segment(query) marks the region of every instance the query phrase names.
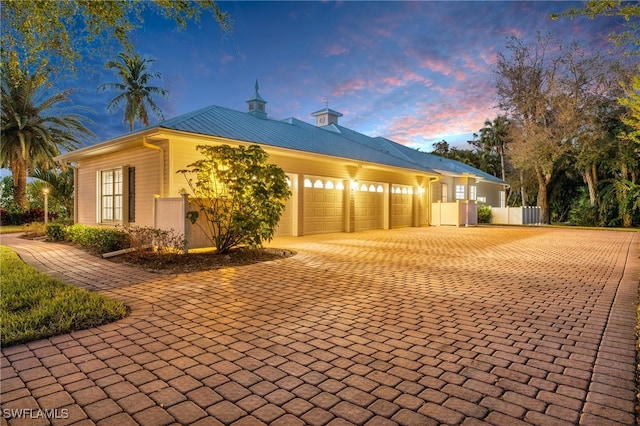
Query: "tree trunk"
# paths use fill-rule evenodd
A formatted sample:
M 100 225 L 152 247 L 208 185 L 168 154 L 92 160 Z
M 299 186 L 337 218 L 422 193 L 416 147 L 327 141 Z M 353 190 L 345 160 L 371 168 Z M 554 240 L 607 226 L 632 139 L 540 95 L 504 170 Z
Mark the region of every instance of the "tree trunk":
M 521 193 L 521 206 L 523 207 L 527 206 L 527 200 L 525 187 L 524 182 L 524 175 L 522 171 L 520 171 L 520 177 L 521 189 L 520 187 Z
M 583 177 L 588 186 L 590 205 L 595 206 L 597 198 L 596 189 L 596 185 L 595 178 L 589 169 L 583 171 Z
M 536 174 L 538 182 L 538 187 L 537 204 L 541 210 L 540 214 L 541 218 L 541 223 L 546 224 L 550 224 L 550 213 L 548 197 L 548 182 L 543 172 L 539 170 L 536 170 Z
M 22 210 L 28 210 L 28 203 L 26 195 L 27 177 L 27 172 L 26 161 L 20 158 L 14 160 L 10 163 L 13 181 L 13 199 L 14 205 Z

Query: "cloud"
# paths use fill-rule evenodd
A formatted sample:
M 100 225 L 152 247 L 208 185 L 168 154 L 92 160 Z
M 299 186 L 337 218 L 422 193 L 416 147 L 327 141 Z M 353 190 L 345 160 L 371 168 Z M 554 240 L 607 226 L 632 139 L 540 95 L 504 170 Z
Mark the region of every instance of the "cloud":
M 368 83 L 365 79 L 360 77 L 349 79 L 341 83 L 336 87 L 332 93 L 332 96 L 339 97 L 358 91 L 362 90 L 368 87 Z
M 234 59 L 234 57 L 232 55 L 228 54 L 224 54 L 220 57 L 219 62 L 225 65 L 233 61 Z
M 338 56 L 345 55 L 349 53 L 349 49 L 344 46 L 340 44 L 335 43 L 333 44 L 325 47 L 324 49 L 324 53 L 325 57 Z

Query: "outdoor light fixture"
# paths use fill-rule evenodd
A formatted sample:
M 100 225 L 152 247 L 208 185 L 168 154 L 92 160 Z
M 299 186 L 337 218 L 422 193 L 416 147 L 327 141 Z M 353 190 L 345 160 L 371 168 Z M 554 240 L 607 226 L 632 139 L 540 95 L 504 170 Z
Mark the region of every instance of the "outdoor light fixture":
M 46 187 L 42 190 L 44 197 L 44 221 L 45 227 L 48 223 L 48 201 L 49 189 L 50 188 Z

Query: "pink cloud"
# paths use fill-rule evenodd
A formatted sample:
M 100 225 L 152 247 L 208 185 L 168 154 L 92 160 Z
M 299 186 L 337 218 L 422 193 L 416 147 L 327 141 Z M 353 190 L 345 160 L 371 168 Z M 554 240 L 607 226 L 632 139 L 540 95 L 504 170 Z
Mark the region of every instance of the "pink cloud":
M 361 90 L 365 89 L 368 85 L 367 81 L 362 78 L 359 77 L 347 80 L 341 83 L 336 87 L 332 93 L 332 95 L 338 97 Z
M 344 55 L 348 53 L 349 53 L 349 49 L 339 44 L 333 44 L 324 48 L 324 55 L 327 57 Z
M 233 61 L 234 59 L 233 55 L 225 54 L 221 56 L 220 61 L 222 64 L 226 64 Z

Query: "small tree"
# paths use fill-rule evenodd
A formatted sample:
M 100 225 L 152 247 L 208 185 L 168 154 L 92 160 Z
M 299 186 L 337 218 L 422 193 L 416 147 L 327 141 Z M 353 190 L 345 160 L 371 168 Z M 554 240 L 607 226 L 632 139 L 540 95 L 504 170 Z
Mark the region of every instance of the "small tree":
M 228 253 L 232 248 L 244 245 L 255 247 L 260 246 L 263 241 L 272 239 L 286 202 L 291 195 L 284 170 L 272 164 L 267 164 L 268 154 L 257 145 L 233 147 L 226 145 L 219 146 L 198 146 L 197 149 L 205 158 L 188 165 L 189 169 L 177 171 L 184 174 L 194 197 L 192 201 L 199 209 L 187 212 L 192 223 L 198 223 L 219 253 Z M 204 221 L 197 221 L 202 213 Z

